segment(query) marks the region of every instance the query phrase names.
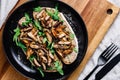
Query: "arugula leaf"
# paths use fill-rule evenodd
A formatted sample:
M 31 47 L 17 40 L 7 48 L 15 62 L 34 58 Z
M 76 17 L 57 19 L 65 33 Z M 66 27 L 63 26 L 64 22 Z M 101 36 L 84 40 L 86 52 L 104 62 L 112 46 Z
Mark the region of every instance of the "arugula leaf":
M 54 43 L 53 41 L 51 44 L 50 50 L 51 49 L 53 49 Z
M 33 9 L 35 12 L 39 12 L 43 9 L 39 6 Z
M 31 22 L 28 21 L 24 21 L 26 22 L 22 22 L 22 26 L 26 26 Z
M 26 21 L 24 22 L 22 22 L 22 26 L 27 26 L 30 22 L 31 24 L 32 20 L 28 14 L 26 12 L 25 15 Z
M 37 68 L 41 74 L 43 78 L 45 76 L 41 67 L 40 67 L 38 68 Z
M 52 18 L 52 19 L 56 20 L 60 20 L 59 16 L 58 15 L 59 11 L 58 13 L 58 4 L 57 6 L 56 4 L 54 13 L 50 11 L 47 10 L 48 16 L 49 14 Z
M 57 62 L 54 62 L 55 67 L 60 74 L 63 75 L 64 75 L 64 73 L 62 69 L 62 66 L 60 65 L 60 61 L 55 61 Z
M 33 64 L 33 61 L 35 57 L 36 56 L 32 55 L 29 57 L 29 61 Z
M 70 38 L 73 39 L 74 39 L 75 35 L 72 33 L 70 33 Z
M 57 15 L 58 15 L 58 5 L 55 6 L 55 10 L 54 14 Z
M 26 51 L 26 48 L 24 44 L 22 44 L 19 40 L 18 42 L 18 38 L 20 34 L 20 28 L 18 26 L 15 30 L 14 28 L 15 35 L 14 33 L 13 40 L 14 41 L 15 41 L 17 46 L 18 46 L 25 51 Z
M 17 46 L 18 46 L 24 50 L 25 52 L 27 50 L 26 46 L 22 43 L 19 41 Z
M 45 36 L 45 33 L 44 33 L 40 31 L 38 33 L 39 36 Z
M 27 21 L 31 20 L 28 14 L 26 12 L 25 15 L 26 21 Z
M 43 43 L 46 43 L 47 39 L 46 37 L 43 39 Z
M 33 64 L 33 61 L 35 57 L 36 59 L 35 55 L 32 55 L 29 57 L 29 61 Z M 37 71 L 38 69 L 41 74 L 43 78 L 44 76 L 44 74 L 41 67 L 37 68 Z M 33 65 L 32 64 L 32 66 L 33 66 Z
M 18 44 L 18 37 L 20 34 L 20 28 L 18 26 L 15 30 L 14 28 L 15 35 L 14 33 L 13 40 L 14 42 L 15 40 L 17 46 Z
M 77 48 L 73 48 L 73 49 L 77 54 L 78 50 Z
M 54 49 L 50 49 L 51 53 L 54 54 L 55 52 L 55 50 Z
M 34 20 L 34 24 L 37 29 L 42 30 L 42 28 L 38 20 Z

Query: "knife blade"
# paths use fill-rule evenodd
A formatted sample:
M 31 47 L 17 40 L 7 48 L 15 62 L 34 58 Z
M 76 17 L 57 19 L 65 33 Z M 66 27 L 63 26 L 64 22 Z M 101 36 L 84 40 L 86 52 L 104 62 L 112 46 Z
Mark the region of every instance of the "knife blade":
M 95 80 L 99 80 L 103 78 L 115 65 L 120 61 L 120 53 L 117 55 L 106 64 L 95 76 Z

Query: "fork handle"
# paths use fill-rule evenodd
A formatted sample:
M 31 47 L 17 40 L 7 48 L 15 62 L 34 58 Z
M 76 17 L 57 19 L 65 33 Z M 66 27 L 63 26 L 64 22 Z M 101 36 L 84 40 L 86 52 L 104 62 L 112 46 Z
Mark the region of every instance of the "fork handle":
M 99 66 L 97 65 L 86 77 L 82 80 L 88 80 L 89 78 L 93 73 Z

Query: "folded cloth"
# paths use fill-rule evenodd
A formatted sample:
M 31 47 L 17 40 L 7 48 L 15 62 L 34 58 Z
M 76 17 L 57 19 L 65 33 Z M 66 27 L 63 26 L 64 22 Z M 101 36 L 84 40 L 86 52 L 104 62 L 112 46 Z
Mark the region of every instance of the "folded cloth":
M 8 14 L 11 10 L 16 4 L 18 0 L 0 0 L 0 28 L 1 28 L 3 23 L 4 23 L 6 18 L 8 15 Z
M 83 71 L 80 75 L 78 79 L 79 80 L 83 80 L 93 69 L 97 64 L 97 61 L 99 56 L 110 44 L 112 42 L 114 43 L 120 48 L 120 30 L 119 32 L 120 28 L 119 24 L 120 18 L 120 13 L 119 13 L 115 21 L 111 27 L 108 31 L 104 38 L 98 47 L 89 61 Z M 102 80 L 120 80 L 120 63 L 118 63 L 109 73 L 102 78 Z M 103 67 L 99 67 L 93 74 L 89 79 L 90 80 L 94 80 L 95 76 L 95 74 Z M 120 0 L 110 0 L 110 2 L 112 2 L 118 6 L 120 7 Z M 119 53 L 120 53 L 120 49 L 113 55 L 113 57 Z

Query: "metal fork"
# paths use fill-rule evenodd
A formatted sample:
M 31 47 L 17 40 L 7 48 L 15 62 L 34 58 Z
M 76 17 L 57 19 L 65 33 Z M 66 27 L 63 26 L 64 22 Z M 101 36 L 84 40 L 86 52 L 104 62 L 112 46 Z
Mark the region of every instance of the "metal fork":
M 103 66 L 111 57 L 117 50 L 119 48 L 113 43 L 111 43 L 111 45 L 105 49 L 99 57 L 98 60 L 96 67 L 82 80 L 88 80 L 88 79 L 92 74 L 99 66 Z

